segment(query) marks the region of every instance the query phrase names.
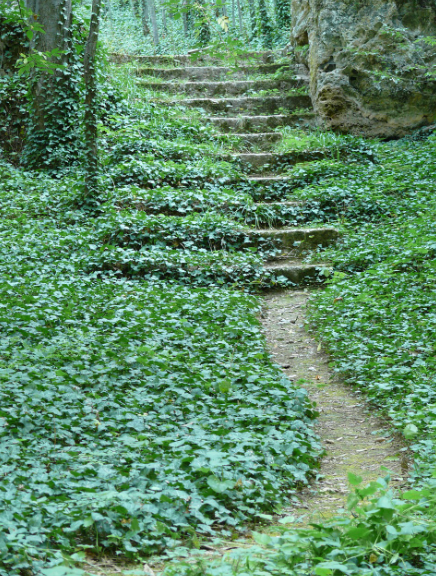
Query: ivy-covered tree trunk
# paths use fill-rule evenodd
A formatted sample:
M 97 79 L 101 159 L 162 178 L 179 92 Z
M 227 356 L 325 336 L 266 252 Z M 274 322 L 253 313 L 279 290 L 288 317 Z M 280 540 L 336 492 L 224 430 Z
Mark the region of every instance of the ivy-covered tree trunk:
M 259 7 L 260 23 L 261 31 L 263 38 L 263 42 L 266 48 L 272 48 L 273 34 L 273 29 L 269 18 L 266 4 L 265 0 L 259 0 Z
M 72 0 L 27 0 L 26 6 L 31 10 L 46 33 L 37 33 L 32 40 L 30 49 L 42 53 L 50 53 L 56 48 L 64 53 L 54 61 L 64 65 L 65 69 L 56 69 L 52 74 L 38 70 L 34 72 L 32 80 L 32 101 L 29 119 L 26 148 L 23 155 L 23 162 L 34 167 L 52 167 L 72 163 L 71 150 L 74 146 L 70 146 L 77 135 L 78 113 L 78 89 L 72 80 L 68 67 L 71 49 Z
M 92 195 L 98 188 L 98 156 L 97 133 L 97 88 L 96 65 L 96 53 L 99 29 L 99 24 L 102 0 L 93 0 L 92 5 L 92 12 L 88 39 L 86 44 L 84 62 L 85 100 L 84 133 L 85 131 L 85 170 L 85 191 L 88 196 Z
M 185 39 L 188 35 L 189 25 L 189 23 L 188 0 L 182 0 L 182 9 L 183 25 Z
M 253 38 L 256 34 L 256 12 L 254 2 L 254 0 L 248 0 L 248 5 L 250 18 L 250 22 L 251 34 Z
M 133 12 L 136 17 L 139 17 L 140 13 L 139 6 L 139 0 L 132 0 L 132 6 Z
M 206 46 L 210 42 L 211 38 L 211 32 L 209 22 L 209 16 L 207 6 L 207 2 L 204 0 L 197 0 L 197 19 L 198 36 L 199 42 L 201 46 Z
M 291 0 L 275 0 L 275 4 L 276 16 L 277 23 L 280 28 L 285 28 L 289 27 L 291 19 Z

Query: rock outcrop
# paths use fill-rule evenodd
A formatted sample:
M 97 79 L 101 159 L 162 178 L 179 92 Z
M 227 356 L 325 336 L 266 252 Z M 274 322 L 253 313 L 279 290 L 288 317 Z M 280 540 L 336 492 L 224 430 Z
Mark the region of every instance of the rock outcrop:
M 436 44 L 432 42 L 431 37 L 436 37 L 436 0 L 292 0 L 292 41 L 297 61 L 309 70 L 311 96 L 315 110 L 325 127 L 350 133 L 384 137 L 400 137 L 415 129 L 433 123 L 436 118 Z

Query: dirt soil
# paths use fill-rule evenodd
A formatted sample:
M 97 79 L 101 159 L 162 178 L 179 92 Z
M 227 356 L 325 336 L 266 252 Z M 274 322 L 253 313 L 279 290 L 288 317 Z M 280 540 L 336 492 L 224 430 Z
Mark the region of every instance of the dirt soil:
M 285 291 L 266 296 L 262 319 L 263 329 L 275 361 L 281 366 L 285 374 L 293 381 L 305 380 L 300 384 L 307 390 L 312 401 L 316 403 L 320 415 L 316 426 L 316 430 L 326 451 L 319 470 L 319 480 L 299 493 L 299 502 L 285 510 L 285 514 L 304 516 L 303 524 L 331 516 L 344 507 L 349 489 L 347 478 L 348 471 L 361 476 L 365 484 L 387 474 L 380 467 L 387 467 L 392 473 L 392 485 L 397 488 L 406 480 L 408 467 L 407 454 L 400 450 L 405 447 L 398 438 L 392 437 L 387 421 L 374 414 L 374 410 L 365 400 L 362 394 L 341 382 L 329 366 L 329 357 L 322 349 L 318 341 L 308 333 L 305 327 L 306 305 L 310 293 L 306 291 Z

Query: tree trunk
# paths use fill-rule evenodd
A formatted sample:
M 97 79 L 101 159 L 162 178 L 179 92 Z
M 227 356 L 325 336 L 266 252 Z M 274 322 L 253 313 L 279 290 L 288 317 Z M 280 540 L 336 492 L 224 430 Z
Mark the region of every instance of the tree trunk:
M 242 36 L 244 32 L 243 21 L 241 5 L 241 0 L 237 0 L 237 4 L 239 23 L 239 28 L 241 36 Z
M 235 6 L 235 0 L 232 0 L 232 26 L 235 31 L 236 25 Z
M 145 37 L 149 35 L 150 35 L 150 29 L 148 23 L 149 16 L 148 5 L 147 0 L 141 0 L 141 13 L 142 25 L 143 33 Z
M 139 8 L 139 0 L 132 0 L 132 6 L 133 12 L 136 17 L 139 17 L 140 13 Z
M 85 191 L 88 197 L 96 191 L 98 187 L 98 155 L 97 132 L 97 90 L 96 67 L 96 53 L 99 29 L 99 23 L 102 0 L 93 0 L 92 5 L 92 12 L 88 38 L 86 45 L 84 59 L 85 103 L 84 127 L 85 131 L 86 162 L 85 183 Z
M 188 0 L 182 0 L 182 12 L 183 26 L 185 38 L 188 36 L 188 28 L 189 30 L 188 21 L 188 11 L 187 6 Z
M 159 37 L 157 24 L 156 13 L 155 0 L 149 0 L 149 11 L 152 25 L 153 35 L 153 40 L 156 47 L 159 43 Z
M 163 28 L 165 31 L 166 33 L 167 29 L 167 26 L 166 11 L 164 7 L 162 10 L 162 22 Z
M 265 0 L 259 0 L 259 11 L 261 28 L 262 36 L 263 36 L 264 46 L 270 49 L 272 48 L 272 39 L 273 29 L 269 18 L 266 4 Z
M 207 7 L 208 3 L 204 0 L 197 0 L 197 8 L 196 13 L 197 20 L 196 24 L 197 28 L 199 44 L 202 46 L 206 46 L 210 42 L 211 38 L 211 32 L 209 22 L 209 17 Z
M 71 44 L 72 0 L 27 0 L 26 5 L 33 13 L 38 22 L 46 33 L 36 33 L 30 44 L 30 50 L 48 54 L 56 48 L 64 53 L 52 59 L 52 63 L 64 65 L 65 69 L 59 68 L 55 69 L 53 74 L 34 70 L 31 77 L 31 98 L 28 116 L 25 145 L 22 156 L 22 163 L 31 168 L 56 168 L 74 163 L 78 157 L 80 136 L 78 128 L 80 121 L 78 82 L 69 66 L 74 57 Z
M 276 14 L 276 19 L 278 26 L 282 28 L 286 28 L 290 25 L 291 17 L 291 4 L 290 0 L 275 0 L 274 2 Z
M 67 52 L 70 42 L 70 29 L 72 17 L 72 11 L 71 0 L 27 0 L 26 5 L 36 15 L 38 22 L 45 30 L 45 34 L 36 34 L 31 43 L 31 49 L 40 52 L 50 52 L 56 48 Z M 53 95 L 53 91 L 58 82 L 59 77 L 65 77 L 63 70 L 56 70 L 53 75 L 46 73 L 40 73 L 38 78 L 33 87 L 33 96 L 34 118 L 36 126 L 42 131 L 45 127 L 47 106 L 55 106 L 55 99 Z M 61 110 L 50 109 L 49 114 L 61 115 Z M 65 61 L 65 57 L 61 57 L 61 61 Z

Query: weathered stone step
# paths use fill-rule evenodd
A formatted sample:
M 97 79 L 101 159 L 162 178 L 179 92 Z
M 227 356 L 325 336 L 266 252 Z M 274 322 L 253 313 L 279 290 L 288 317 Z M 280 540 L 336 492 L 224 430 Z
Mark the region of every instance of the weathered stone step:
M 181 105 L 196 108 L 201 108 L 210 113 L 220 113 L 225 112 L 230 116 L 236 116 L 241 113 L 266 114 L 273 114 L 280 109 L 284 109 L 291 111 L 311 106 L 311 98 L 307 95 L 295 94 L 291 94 L 283 96 L 248 97 L 222 98 L 196 98 L 180 100 L 163 101 L 155 100 L 155 102 L 167 105 Z
M 185 67 L 193 65 L 209 64 L 220 64 L 226 60 L 227 54 L 222 54 L 222 58 L 217 55 L 213 56 L 206 53 L 202 55 L 193 51 L 187 54 L 171 55 L 132 55 L 115 52 L 111 53 L 109 57 L 112 62 L 119 64 L 131 62 L 137 62 L 141 64 L 146 64 L 152 66 Z M 247 52 L 238 54 L 237 59 L 242 62 L 250 62 L 273 63 L 277 56 L 272 50 L 257 52 Z
M 142 67 L 137 69 L 138 76 L 152 76 L 167 79 L 206 80 L 215 80 L 233 78 L 246 78 L 254 74 L 273 74 L 281 69 L 285 72 L 296 72 L 289 66 L 281 64 L 260 64 L 256 65 L 247 65 L 235 67 L 205 66 L 196 66 L 173 68 Z
M 279 261 L 266 263 L 265 266 L 266 270 L 272 272 L 277 276 L 283 276 L 295 284 L 299 285 L 304 284 L 310 284 L 323 282 L 330 274 L 332 269 L 331 265 L 327 263 L 309 264 L 305 264 L 295 260 L 283 260 Z
M 248 164 L 256 169 L 265 167 L 267 165 L 269 166 L 275 164 L 276 158 L 280 155 L 269 152 L 263 152 L 259 153 L 238 153 L 232 155 L 233 159 L 237 159 L 241 160 L 244 164 Z
M 260 239 L 272 239 L 277 247 L 286 253 L 298 254 L 305 250 L 319 246 L 327 246 L 339 238 L 340 234 L 336 228 L 330 227 L 323 227 L 321 228 L 290 228 L 250 230 L 249 235 L 253 240 Z
M 271 209 L 279 209 L 282 207 L 301 207 L 305 205 L 305 201 L 290 201 L 287 200 L 283 201 L 278 201 L 264 202 L 266 201 L 259 202 L 255 202 L 254 206 L 259 207 L 263 207 Z
M 271 183 L 282 182 L 286 182 L 291 180 L 291 178 L 287 176 L 248 176 L 249 181 L 256 183 L 262 184 L 263 185 L 267 185 Z
M 234 138 L 236 135 L 241 141 L 241 145 L 235 145 L 234 148 L 240 148 L 241 146 L 246 149 L 251 149 L 255 148 L 263 150 L 270 150 L 276 143 L 281 141 L 283 137 L 281 133 L 277 132 L 268 132 L 266 133 L 255 133 L 239 134 L 235 135 L 231 134 L 220 135 L 221 140 L 224 136 L 228 136 L 230 141 L 228 146 L 232 146 L 231 138 Z
M 292 151 L 284 153 L 264 152 L 260 152 L 256 153 L 252 152 L 241 152 L 232 154 L 232 159 L 238 159 L 244 164 L 248 164 L 256 170 L 268 168 L 275 169 L 279 168 L 284 164 L 288 166 L 303 162 L 307 162 L 324 159 L 328 151 L 322 150 L 303 150 L 299 151 Z M 267 176 L 270 180 L 271 176 Z M 251 178 L 254 176 L 248 176 Z
M 295 88 L 305 87 L 307 83 L 304 79 L 295 77 L 295 79 L 279 80 L 247 80 L 209 81 L 165 82 L 156 82 L 144 80 L 140 80 L 139 84 L 146 89 L 174 94 L 183 94 L 206 97 L 225 96 L 237 96 L 245 94 L 247 91 L 278 90 L 282 93 Z
M 254 133 L 263 132 L 283 126 L 299 127 L 306 125 L 314 127 L 318 124 L 318 120 L 313 112 L 308 112 L 289 115 L 278 114 L 274 115 L 259 115 L 253 116 L 243 115 L 236 117 L 208 117 L 205 119 L 212 123 L 223 133 L 243 133 L 250 132 Z

